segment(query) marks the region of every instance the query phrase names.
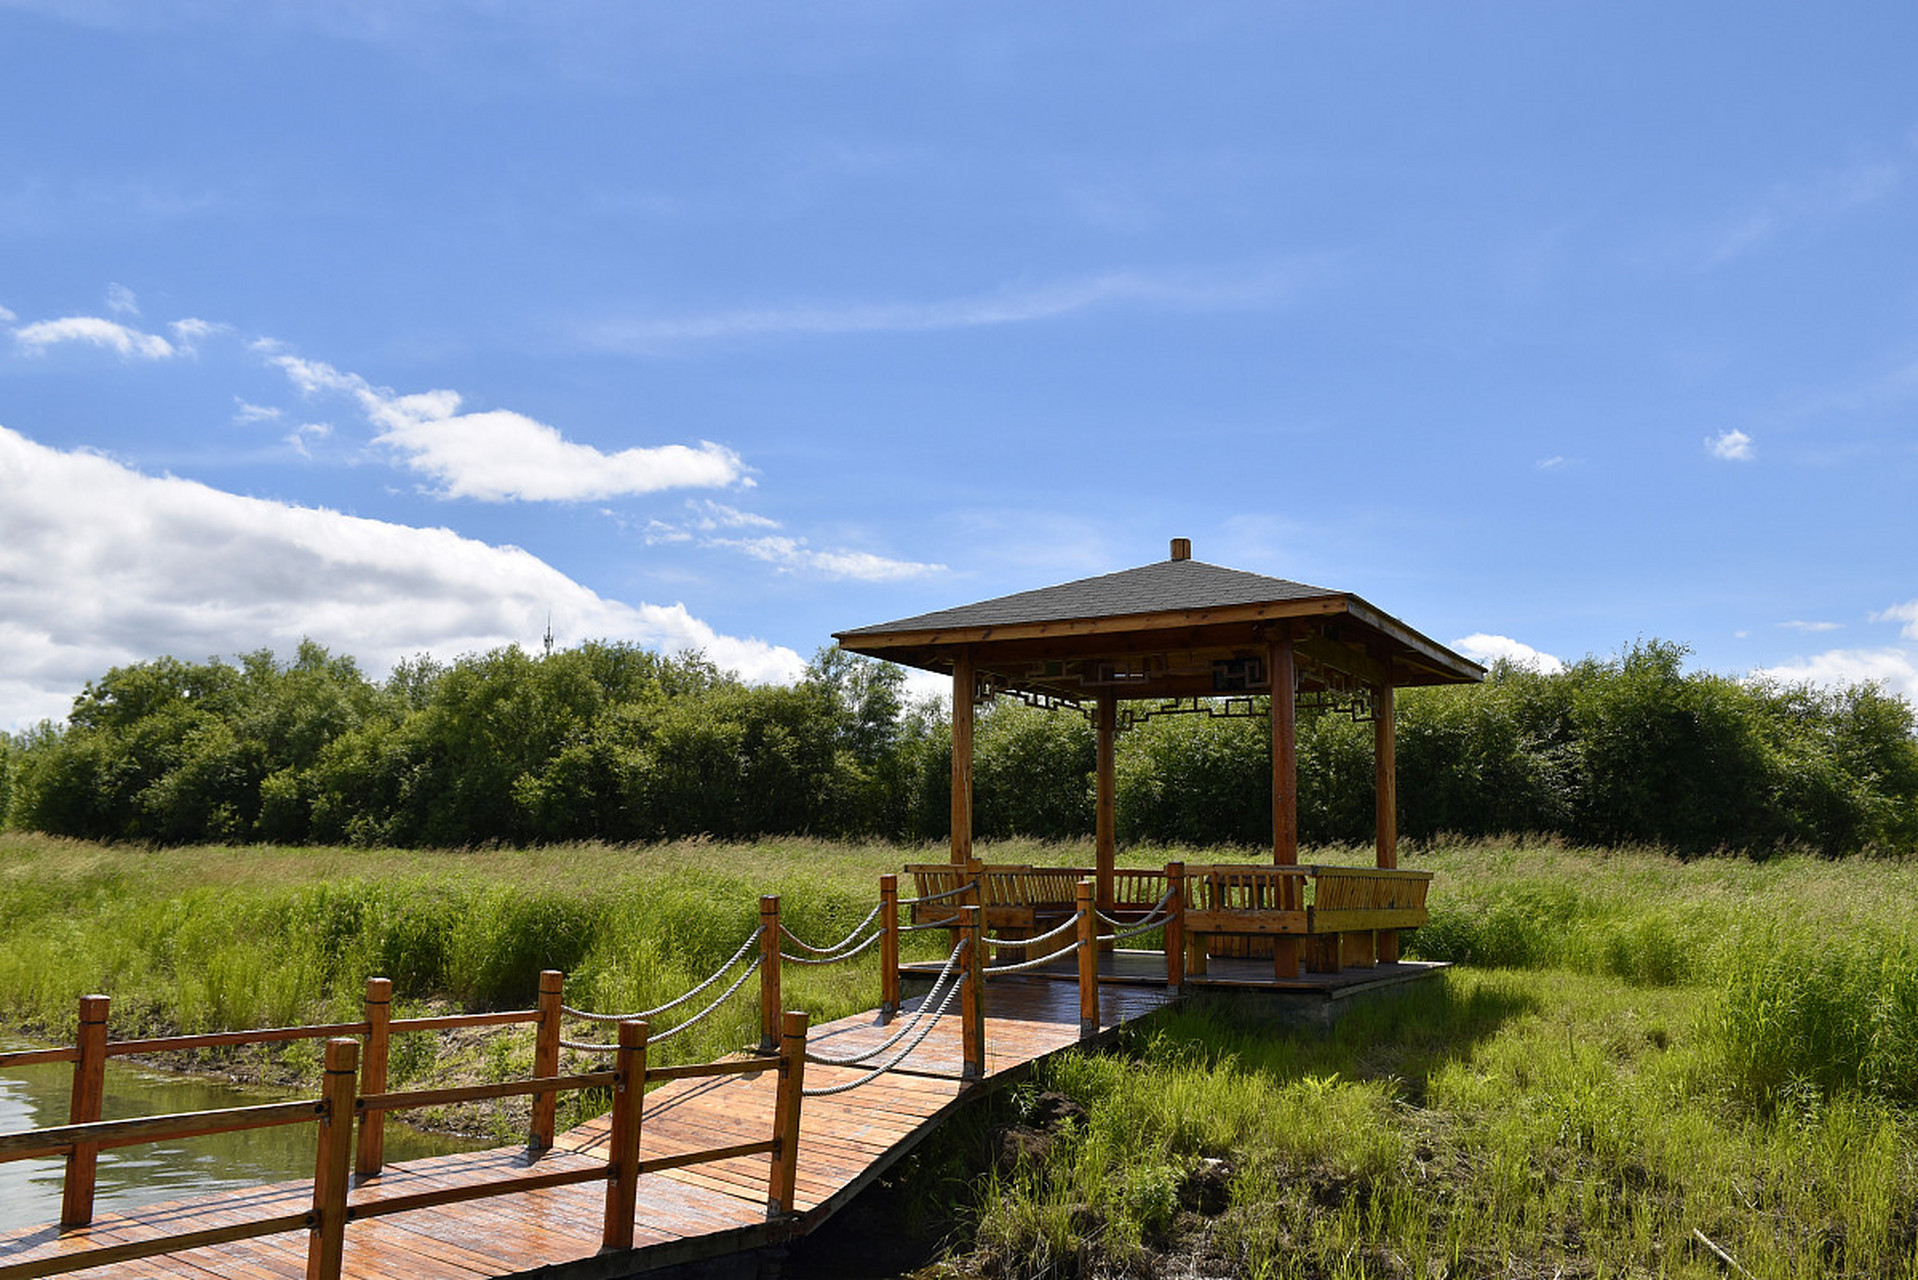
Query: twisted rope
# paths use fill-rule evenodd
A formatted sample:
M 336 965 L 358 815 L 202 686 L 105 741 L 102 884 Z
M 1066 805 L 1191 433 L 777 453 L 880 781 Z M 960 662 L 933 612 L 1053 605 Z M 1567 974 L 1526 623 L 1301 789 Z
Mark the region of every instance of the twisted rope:
M 977 881 L 970 881 L 953 889 L 911 898 L 902 898 L 898 900 L 902 906 L 937 901 L 964 893 L 979 886 Z
M 910 1034 L 933 1007 L 935 998 L 940 996 L 941 989 L 952 975 L 964 948 L 964 943 L 956 946 L 913 1017 L 893 1036 L 867 1050 L 845 1057 L 837 1057 L 809 1052 L 805 1055 L 807 1061 L 823 1065 L 840 1066 L 856 1065 L 879 1055 Z
M 1147 918 L 1155 918 L 1169 906 L 1172 896 L 1172 892 L 1169 887 L 1166 892 L 1152 907 L 1147 910 Z M 1095 908 L 1095 913 L 1098 919 L 1106 924 L 1116 928 L 1124 925 L 1125 921 L 1105 914 Z
M 759 925 L 735 953 L 704 981 L 673 1000 L 654 1008 L 631 1013 L 613 1014 L 593 1013 L 562 1004 L 561 1008 L 565 1014 L 591 1022 L 614 1023 L 629 1020 L 644 1020 L 671 1010 L 688 1001 L 710 987 L 734 965 L 739 962 L 763 935 L 765 926 Z
M 1115 930 L 1113 934 L 1099 935 L 1094 940 L 1100 943 L 1106 943 L 1119 941 L 1164 927 L 1165 920 L 1148 920 L 1134 928 L 1123 930 Z
M 986 945 L 1001 948 L 1022 948 L 1048 941 L 1065 933 L 1076 929 L 1079 917 L 1076 910 L 1067 920 L 1050 931 L 1034 937 L 1019 939 L 986 939 Z
M 852 943 L 854 939 L 872 923 L 883 907 L 883 903 L 875 906 L 859 924 L 838 942 L 825 947 L 815 946 L 806 942 L 795 934 L 782 922 L 780 927 L 784 936 L 803 950 L 816 954 L 830 954 L 838 951 Z
M 743 970 L 730 986 L 701 1011 L 666 1031 L 648 1037 L 648 1046 L 660 1043 L 692 1027 L 707 1017 L 729 999 L 760 966 L 761 958 L 756 956 Z M 603 1053 L 617 1052 L 619 1045 L 586 1041 L 572 1041 L 563 1039 L 559 1042 L 563 1048 L 584 1052 Z
M 856 947 L 838 954 L 809 957 L 780 952 L 782 961 L 805 965 L 828 965 L 856 957 L 869 948 L 883 936 L 883 932 L 874 932 Z
M 954 982 L 950 986 L 937 1010 L 911 1043 L 889 1062 L 873 1068 L 855 1079 L 837 1085 L 813 1089 L 801 1088 L 802 1097 L 819 1097 L 835 1095 L 863 1086 L 896 1067 L 914 1052 L 948 1011 L 952 1002 L 963 986 L 963 982 Z
M 988 976 L 1011 974 L 1038 968 L 1052 962 L 1074 954 L 1079 950 L 1080 943 L 1076 939 L 1072 945 L 1046 955 L 1025 961 L 986 967 L 981 971 Z
M 948 919 L 937 921 L 901 926 L 899 931 L 903 933 L 908 932 L 962 928 L 965 924 L 965 916 L 957 915 Z

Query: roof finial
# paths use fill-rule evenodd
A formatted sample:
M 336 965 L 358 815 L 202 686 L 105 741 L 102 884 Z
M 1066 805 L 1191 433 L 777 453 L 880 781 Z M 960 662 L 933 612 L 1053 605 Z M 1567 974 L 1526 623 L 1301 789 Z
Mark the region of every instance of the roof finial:
M 1171 538 L 1170 557 L 1172 561 L 1190 560 L 1191 556 L 1191 541 L 1187 538 Z

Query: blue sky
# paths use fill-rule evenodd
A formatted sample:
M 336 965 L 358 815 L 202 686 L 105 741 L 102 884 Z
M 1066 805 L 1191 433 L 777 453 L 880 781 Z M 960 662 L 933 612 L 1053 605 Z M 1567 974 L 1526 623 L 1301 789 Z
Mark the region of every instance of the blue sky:
M 165 652 L 196 659 L 318 639 L 381 674 L 396 657 L 540 641 L 609 637 L 706 650 L 753 679 L 788 679 L 832 631 L 1158 559 L 1179 535 L 1205 560 L 1350 591 L 1474 656 L 1608 654 L 1644 635 L 1688 643 L 1700 667 L 1816 679 L 1877 678 L 1918 695 L 1918 10 L 1906 5 L 709 4 L 0 0 L 0 574 L 0 728 L 61 716 L 87 678 Z

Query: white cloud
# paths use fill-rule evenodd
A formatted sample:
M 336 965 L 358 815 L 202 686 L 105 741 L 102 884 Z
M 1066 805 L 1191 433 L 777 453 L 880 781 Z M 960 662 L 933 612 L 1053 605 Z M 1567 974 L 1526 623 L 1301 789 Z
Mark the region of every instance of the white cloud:
M 174 342 L 182 354 L 193 354 L 201 340 L 212 334 L 225 331 L 228 327 L 191 317 L 170 322 L 168 326 L 174 336 Z
M 1905 624 L 1900 631 L 1904 638 L 1918 640 L 1918 600 L 1913 600 L 1870 615 L 1870 620 L 1874 622 L 1901 622 Z
M 1744 461 L 1752 460 L 1754 456 L 1752 437 L 1739 430 L 1730 429 L 1715 437 L 1707 438 L 1704 445 L 1713 457 L 1723 460 Z
M 627 604 L 605 599 L 522 549 L 487 545 L 444 529 L 416 528 L 235 495 L 187 480 L 148 477 L 94 453 L 56 451 L 0 426 L 0 632 L 0 723 L 22 727 L 44 716 L 59 717 L 84 683 L 116 665 L 169 654 L 195 659 L 267 646 L 288 653 L 304 635 L 357 657 L 375 673 L 402 657 L 426 650 L 446 657 L 514 642 L 534 644 L 551 612 L 555 629 L 569 636 L 625 639 L 669 650 L 700 647 L 717 663 L 756 681 L 790 681 L 803 670 L 803 660 L 791 649 L 718 633 L 680 605 Z
M 244 425 L 260 422 L 274 422 L 283 418 L 283 412 L 280 408 L 253 404 L 236 395 L 234 399 L 237 406 L 234 415 L 234 423 Z
M 1779 627 L 1809 634 L 1822 633 L 1842 629 L 1843 623 L 1824 621 L 1790 620 L 1777 624 Z
M 0 306 L 0 324 L 13 324 L 18 318 L 16 314 L 4 306 Z
M 173 344 L 161 336 L 140 331 L 101 317 L 74 316 L 32 323 L 13 330 L 14 338 L 31 354 L 39 354 L 56 343 L 81 342 L 112 349 L 123 357 L 153 360 L 166 359 L 178 354 Z
M 774 529 L 779 527 L 778 521 L 753 513 L 746 512 L 708 499 L 697 499 L 687 501 L 687 508 L 694 512 L 693 526 L 702 531 L 714 531 L 719 529 L 752 528 Z
M 1289 302 L 1326 268 L 1323 260 L 1305 257 L 1261 266 L 1183 273 L 1115 272 L 1036 285 L 1020 284 L 971 295 L 928 302 L 836 303 L 738 309 L 686 316 L 604 322 L 584 334 L 591 344 L 616 349 L 643 349 L 680 342 L 773 336 L 821 336 L 881 332 L 918 332 L 1035 322 L 1104 306 L 1140 303 L 1203 311 L 1249 309 Z
M 344 393 L 352 395 L 378 430 L 376 440 L 398 452 L 407 466 L 437 482 L 441 496 L 489 501 L 580 501 L 690 487 L 717 487 L 748 482 L 744 463 L 734 451 L 711 442 L 631 448 L 611 453 L 568 440 L 555 428 L 508 409 L 461 413 L 462 396 L 447 389 L 400 396 L 326 364 L 277 351 L 277 345 L 265 340 L 253 344 L 305 394 Z
M 1873 682 L 1882 683 L 1890 692 L 1918 699 L 1918 662 L 1909 650 L 1888 647 L 1877 649 L 1833 650 L 1754 671 L 1754 677 L 1789 683 L 1807 682 L 1825 686 Z
M 1486 665 L 1502 660 L 1546 674 L 1555 674 L 1565 670 L 1565 664 L 1557 657 L 1505 636 L 1483 633 L 1475 633 L 1451 642 L 1452 648 L 1477 662 Z
M 709 539 L 707 545 L 730 547 L 785 570 L 808 570 L 829 576 L 867 581 L 894 581 L 945 572 L 945 564 L 903 561 L 857 551 L 823 551 L 812 549 L 804 538 L 770 535 L 751 539 Z
M 123 285 L 111 282 L 106 289 L 106 306 L 108 311 L 116 315 L 135 317 L 140 316 L 140 308 L 134 291 Z
M 1559 470 L 1571 465 L 1572 460 L 1562 455 L 1555 455 L 1537 460 L 1535 466 L 1541 470 Z

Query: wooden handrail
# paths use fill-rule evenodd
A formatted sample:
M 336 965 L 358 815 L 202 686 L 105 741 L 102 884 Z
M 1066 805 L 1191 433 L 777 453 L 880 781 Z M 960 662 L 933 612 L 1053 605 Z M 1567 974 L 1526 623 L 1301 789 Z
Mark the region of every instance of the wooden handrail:
M 79 1059 L 79 1049 L 69 1046 L 51 1048 L 0 1053 L 0 1069 L 49 1063 L 72 1062 Z
M 83 1143 L 102 1150 L 146 1143 L 314 1121 L 323 1104 L 317 1098 L 282 1103 L 90 1122 L 0 1134 L 0 1163 L 68 1152 L 74 1144 Z
M 359 1044 L 336 1035 L 327 1044 L 323 1095 L 318 1099 L 107 1121 L 97 1119 L 100 1089 L 76 1090 L 73 1124 L 0 1134 L 0 1161 L 66 1154 L 70 1165 L 63 1204 L 83 1206 L 88 1222 L 92 1212 L 92 1166 L 77 1197 L 73 1170 L 78 1156 L 143 1142 L 315 1122 L 318 1133 L 312 1208 L 305 1212 L 78 1249 L 31 1261 L 0 1264 L 0 1280 L 30 1280 L 308 1227 L 307 1280 L 339 1280 L 347 1222 L 472 1200 L 594 1181 L 608 1182 L 607 1246 L 630 1249 L 638 1175 L 751 1155 L 769 1154 L 768 1211 L 793 1213 L 808 1015 L 784 1013 L 778 1052 L 735 1059 L 648 1069 L 644 1062 L 645 1024 L 622 1021 L 618 1065 L 612 1070 L 449 1088 L 359 1094 Z M 348 1172 L 355 1162 L 354 1116 L 365 1122 L 405 1108 L 514 1096 L 554 1097 L 558 1092 L 609 1087 L 616 1089 L 613 1143 L 606 1163 L 351 1203 Z M 778 1071 L 772 1137 L 640 1161 L 638 1141 L 646 1082 Z M 80 1044 L 73 1048 L 23 1051 L 0 1061 L 75 1062 L 77 1083 L 96 1078 L 109 1052 L 105 1036 L 106 997 L 93 995 L 82 1000 Z M 110 1047 L 121 1052 L 293 1040 L 343 1030 L 367 1034 L 381 1019 L 360 1023 L 118 1042 Z M 542 1021 L 540 1010 L 386 1021 L 391 1032 Z M 384 993 L 375 980 L 368 985 L 369 998 Z

